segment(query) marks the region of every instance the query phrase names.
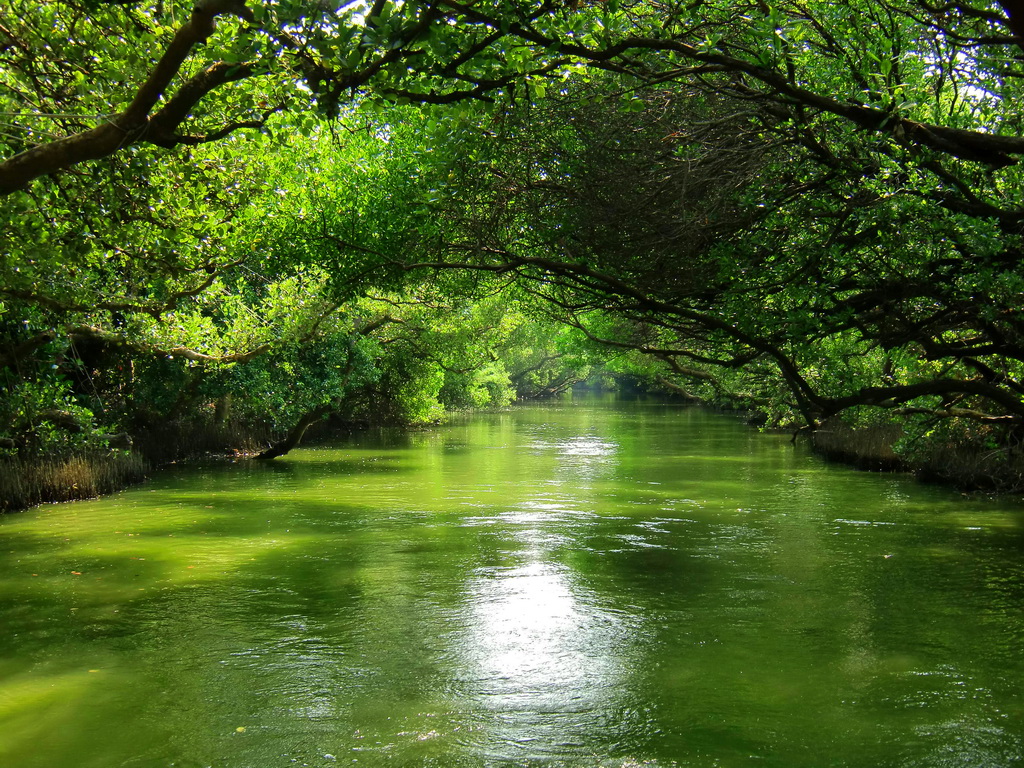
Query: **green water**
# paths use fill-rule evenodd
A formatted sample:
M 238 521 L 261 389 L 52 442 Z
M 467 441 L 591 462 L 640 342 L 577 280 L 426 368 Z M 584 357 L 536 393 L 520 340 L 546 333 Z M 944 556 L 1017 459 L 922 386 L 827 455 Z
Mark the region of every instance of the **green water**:
M 225 465 L 168 472 L 143 486 L 104 500 L 49 506 L 0 519 L 0 768 L 268 768 L 298 766 L 1011 766 L 1024 762 L 1024 508 L 1019 503 L 974 499 L 900 478 L 832 467 L 793 448 L 785 437 L 758 434 L 729 417 L 664 404 L 586 401 L 474 416 L 428 433 L 369 433 L 326 447 L 303 449 L 273 463 Z

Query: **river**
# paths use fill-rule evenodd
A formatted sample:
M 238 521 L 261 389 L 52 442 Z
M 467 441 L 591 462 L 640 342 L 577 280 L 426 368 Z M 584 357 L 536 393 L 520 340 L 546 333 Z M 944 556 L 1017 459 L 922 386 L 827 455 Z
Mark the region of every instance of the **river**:
M 293 766 L 786 766 L 995 767 L 1024 761 L 1024 507 L 1017 501 L 970 498 L 900 476 L 864 473 L 825 463 L 790 444 L 787 436 L 759 434 L 732 417 L 667 403 L 604 398 L 553 403 L 465 417 L 429 432 L 369 432 L 275 460 L 168 470 L 144 485 L 101 500 L 47 506 L 0 518 L 0 766 L 6 768 L 289 768 Z

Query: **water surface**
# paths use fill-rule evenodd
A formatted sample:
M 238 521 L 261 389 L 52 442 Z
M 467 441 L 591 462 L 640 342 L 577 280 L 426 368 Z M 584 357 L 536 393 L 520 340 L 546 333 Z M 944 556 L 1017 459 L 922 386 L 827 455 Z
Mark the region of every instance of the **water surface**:
M 0 519 L 0 766 L 23 768 L 263 768 L 349 764 L 372 766 L 1012 766 L 1024 760 L 1024 513 L 1017 503 L 969 498 L 898 476 L 863 473 L 828 465 L 792 447 L 785 436 L 761 435 L 729 417 L 664 403 L 562 402 L 473 416 L 425 433 L 374 432 L 277 460 L 171 471 L 136 489 L 97 501 L 48 506 Z

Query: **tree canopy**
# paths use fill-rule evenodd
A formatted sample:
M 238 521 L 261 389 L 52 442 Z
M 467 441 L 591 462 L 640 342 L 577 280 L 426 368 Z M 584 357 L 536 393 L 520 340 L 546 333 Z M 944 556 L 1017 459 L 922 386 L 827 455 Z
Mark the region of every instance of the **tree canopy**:
M 562 390 L 601 365 L 700 400 L 759 409 L 774 423 L 819 429 L 840 417 L 853 426 L 901 419 L 909 453 L 946 440 L 982 446 L 999 462 L 1011 464 L 1024 426 L 1024 321 L 1022 306 L 1024 2 L 691 2 L 393 2 L 12 0 L 0 13 L 0 367 L 4 371 L 0 450 L 21 455 L 110 443 L 110 435 L 241 422 L 266 430 L 270 454 L 288 449 L 308 425 L 325 416 L 432 419 L 445 407 L 479 406 Z

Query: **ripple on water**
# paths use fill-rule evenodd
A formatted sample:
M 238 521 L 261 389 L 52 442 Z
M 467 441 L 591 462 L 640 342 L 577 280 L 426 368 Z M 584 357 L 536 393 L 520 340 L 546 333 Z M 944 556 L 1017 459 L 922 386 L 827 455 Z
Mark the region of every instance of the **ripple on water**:
M 888 766 L 895 768 L 1004 767 L 1021 763 L 1022 514 L 949 495 L 865 473 L 835 471 L 718 416 L 543 408 L 477 419 L 449 440 L 444 429 L 412 438 L 354 437 L 342 452 L 300 452 L 271 468 L 182 472 L 115 498 L 0 517 L 0 764 L 28 768 L 182 765 L 239 768 L 351 762 L 371 766 L 614 768 L 771 764 L 777 768 Z

